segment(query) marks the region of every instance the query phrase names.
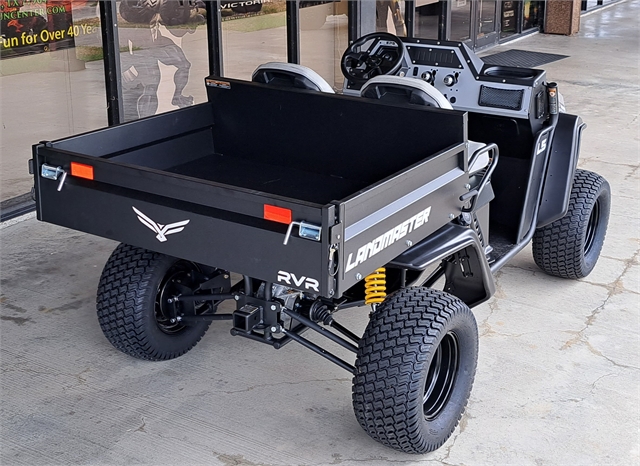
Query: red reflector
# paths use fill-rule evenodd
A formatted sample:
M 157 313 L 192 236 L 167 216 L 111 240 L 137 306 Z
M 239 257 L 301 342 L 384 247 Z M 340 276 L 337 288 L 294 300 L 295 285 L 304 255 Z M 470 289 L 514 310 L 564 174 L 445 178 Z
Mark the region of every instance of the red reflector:
M 286 224 L 290 224 L 292 220 L 292 213 L 290 209 L 264 204 L 264 219 Z
M 92 166 L 87 165 L 74 162 L 71 162 L 71 175 L 74 176 L 91 180 L 95 179 L 94 178 L 94 170 Z

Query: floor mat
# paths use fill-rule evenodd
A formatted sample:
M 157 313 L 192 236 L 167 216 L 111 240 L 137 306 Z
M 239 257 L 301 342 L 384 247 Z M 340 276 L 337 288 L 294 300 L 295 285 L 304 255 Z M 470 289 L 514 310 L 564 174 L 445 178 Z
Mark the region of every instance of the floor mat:
M 534 68 L 544 64 L 563 59 L 569 57 L 565 55 L 546 53 L 528 51 L 522 50 L 514 49 L 482 57 L 482 59 L 486 64 L 503 66 L 507 66 L 529 68 Z

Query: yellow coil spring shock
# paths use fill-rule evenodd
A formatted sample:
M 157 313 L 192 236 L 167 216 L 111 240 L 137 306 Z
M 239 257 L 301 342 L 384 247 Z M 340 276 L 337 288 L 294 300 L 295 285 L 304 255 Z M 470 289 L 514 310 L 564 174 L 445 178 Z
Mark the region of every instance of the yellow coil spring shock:
M 375 304 L 382 303 L 386 296 L 386 273 L 385 268 L 379 268 L 365 278 L 365 304 Z

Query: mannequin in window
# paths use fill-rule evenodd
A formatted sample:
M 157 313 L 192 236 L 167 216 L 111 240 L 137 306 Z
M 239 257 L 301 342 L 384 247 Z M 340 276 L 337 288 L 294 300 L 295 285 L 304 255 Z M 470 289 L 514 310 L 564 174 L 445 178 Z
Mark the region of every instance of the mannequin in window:
M 376 0 L 376 32 L 388 32 L 400 36 L 406 36 L 406 26 L 404 20 L 404 16 L 403 12 L 404 8 L 404 0 Z M 391 29 L 389 22 L 389 12 L 391 12 L 391 18 L 394 29 Z
M 191 65 L 179 44 L 181 37 L 188 33 L 193 33 L 198 25 L 203 23 L 204 19 L 200 13 L 202 6 L 193 1 L 161 0 L 123 0 L 120 4 L 120 14 L 125 21 L 135 24 L 148 25 L 148 27 L 120 28 L 120 36 L 128 41 L 128 51 L 121 52 L 121 62 L 125 104 L 125 120 L 129 120 L 154 115 L 158 108 L 158 88 L 162 78 L 159 62 L 167 66 L 174 66 L 176 70 L 173 76 L 174 88 L 171 104 L 181 108 L 192 105 L 194 101 L 192 96 L 182 94 L 188 82 Z M 136 105 L 127 104 L 127 101 Z

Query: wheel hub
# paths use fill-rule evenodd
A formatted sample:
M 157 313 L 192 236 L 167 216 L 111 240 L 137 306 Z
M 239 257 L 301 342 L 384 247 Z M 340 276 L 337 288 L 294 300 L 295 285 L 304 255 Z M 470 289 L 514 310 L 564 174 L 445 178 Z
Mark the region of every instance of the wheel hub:
M 459 360 L 459 353 L 458 342 L 455 334 L 450 332 L 445 335 L 435 352 L 428 371 L 424 390 L 423 403 L 423 410 L 426 420 L 430 421 L 436 418 L 440 413 L 448 401 L 455 385 Z
M 598 226 L 600 213 L 600 207 L 599 202 L 597 199 L 596 201 L 590 215 L 587 227 L 585 239 L 584 253 L 587 254 L 591 251 L 594 241 L 596 235 L 596 231 Z
M 185 261 L 180 261 L 173 266 L 168 272 L 164 280 L 159 286 L 155 306 L 155 316 L 158 327 L 164 332 L 170 334 L 174 334 L 183 330 L 186 326 L 181 323 L 176 312 L 176 308 L 174 303 L 170 303 L 169 299 L 179 295 L 188 294 L 192 294 L 197 285 L 195 281 L 193 272 L 194 268 L 193 264 Z M 183 306 L 198 306 L 197 302 L 189 302 L 180 304 Z

